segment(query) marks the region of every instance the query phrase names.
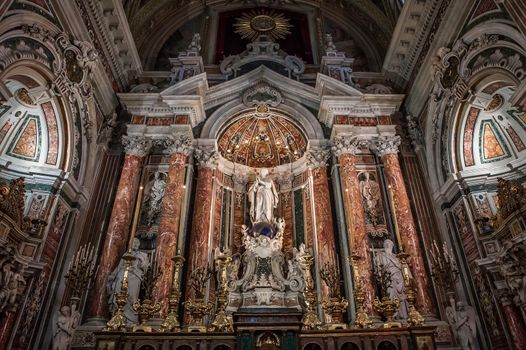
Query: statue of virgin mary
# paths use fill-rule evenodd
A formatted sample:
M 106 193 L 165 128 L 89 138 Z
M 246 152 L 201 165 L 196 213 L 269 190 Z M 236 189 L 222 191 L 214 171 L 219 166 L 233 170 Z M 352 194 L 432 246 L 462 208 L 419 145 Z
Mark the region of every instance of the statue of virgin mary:
M 259 175 L 249 189 L 248 194 L 249 201 L 251 205 L 250 210 L 250 216 L 253 223 L 264 222 L 272 223 L 273 217 L 273 209 L 276 208 L 279 200 L 278 194 L 273 181 L 269 178 L 267 178 L 268 174 L 268 170 L 263 167 Z

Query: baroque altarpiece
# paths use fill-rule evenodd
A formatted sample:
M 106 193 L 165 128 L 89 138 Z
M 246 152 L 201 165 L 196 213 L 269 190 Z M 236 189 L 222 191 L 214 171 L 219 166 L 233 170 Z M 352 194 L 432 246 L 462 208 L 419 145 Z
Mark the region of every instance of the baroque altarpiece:
M 526 191 L 523 186 L 526 148 L 526 82 L 526 6 L 520 1 L 291 1 L 96 1 L 12 0 L 0 6 L 0 349 L 354 349 L 526 349 Z

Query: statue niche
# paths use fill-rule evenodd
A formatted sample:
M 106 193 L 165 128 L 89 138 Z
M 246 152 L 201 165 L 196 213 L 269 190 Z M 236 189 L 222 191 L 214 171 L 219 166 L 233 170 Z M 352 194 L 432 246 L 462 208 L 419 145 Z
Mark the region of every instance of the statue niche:
M 301 254 L 305 254 L 305 246 L 295 251 L 293 259 L 287 261 L 282 251 L 283 237 L 285 222 L 283 218 L 275 218 L 273 212 L 278 203 L 278 195 L 273 180 L 269 178 L 267 169 L 262 169 L 249 190 L 250 212 L 252 227 L 242 226 L 243 239 L 245 251 L 241 259 L 243 270 L 242 278 L 238 279 L 239 260 L 235 265 L 235 272 L 229 273 L 227 284 L 229 292 L 229 300 L 226 311 L 230 313 L 239 311 L 237 309 L 288 308 L 301 312 L 300 296 L 304 288 L 304 275 L 299 259 Z

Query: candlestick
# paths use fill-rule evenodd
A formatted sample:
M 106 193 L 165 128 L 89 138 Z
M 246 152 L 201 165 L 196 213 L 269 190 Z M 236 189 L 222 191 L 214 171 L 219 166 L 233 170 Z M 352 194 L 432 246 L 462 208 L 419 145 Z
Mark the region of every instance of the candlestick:
M 395 234 L 399 249 L 403 251 L 403 247 L 398 225 L 395 208 L 395 202 L 391 187 L 392 186 L 388 185 L 388 193 L 390 205 L 392 216 L 395 233 Z
M 138 194 L 137 196 L 135 208 L 131 231 L 130 234 L 128 244 L 128 251 L 132 252 L 133 240 L 134 240 L 137 228 L 139 215 L 141 206 L 142 204 L 142 199 L 144 188 L 142 185 L 139 188 Z

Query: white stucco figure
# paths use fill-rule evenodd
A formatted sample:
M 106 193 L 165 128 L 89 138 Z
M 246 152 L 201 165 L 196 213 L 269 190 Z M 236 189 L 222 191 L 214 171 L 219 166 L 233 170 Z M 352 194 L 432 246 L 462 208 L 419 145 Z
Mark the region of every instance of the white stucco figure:
M 268 177 L 268 170 L 264 168 L 261 170 L 259 175 L 249 189 L 248 193 L 249 197 L 249 201 L 251 205 L 250 212 L 251 219 L 253 223 L 262 222 L 266 222 L 273 223 L 273 211 L 277 206 L 279 199 L 278 194 L 273 181 Z
M 139 250 L 140 242 L 136 237 L 133 242 L 131 254 L 135 257 L 130 266 L 128 276 L 128 302 L 124 309 L 125 315 L 129 323 L 137 324 L 138 320 L 136 313 L 132 310 L 132 306 L 139 298 L 141 283 L 149 267 L 149 260 L 147 254 Z M 109 275 L 107 283 L 107 290 L 109 297 L 109 304 L 112 315 L 116 309 L 116 296 L 120 291 L 125 269 L 125 260 L 121 258 L 119 264 L 115 270 Z
M 466 306 L 462 301 L 458 301 L 455 306 L 455 300 L 450 300 L 451 305 L 446 308 L 446 314 L 449 322 L 460 344 L 462 349 L 467 350 L 476 349 L 476 337 L 477 333 L 476 324 L 476 313 L 472 306 Z
M 150 226 L 155 224 L 161 209 L 161 205 L 165 190 L 166 185 L 166 181 L 162 172 L 156 172 L 154 176 L 155 176 L 152 186 L 150 190 L 149 203 L 148 202 L 149 207 L 147 215 L 147 221 Z
M 390 274 L 391 282 L 387 290 L 389 298 L 394 299 L 400 299 L 400 308 L 394 316 L 395 319 L 403 320 L 407 319 L 408 311 L 407 299 L 403 291 L 404 287 L 404 281 L 401 264 L 397 256 L 393 252 L 394 243 L 391 239 L 386 239 L 383 245 L 384 249 L 377 254 L 375 264 L 381 269 L 383 269 Z

